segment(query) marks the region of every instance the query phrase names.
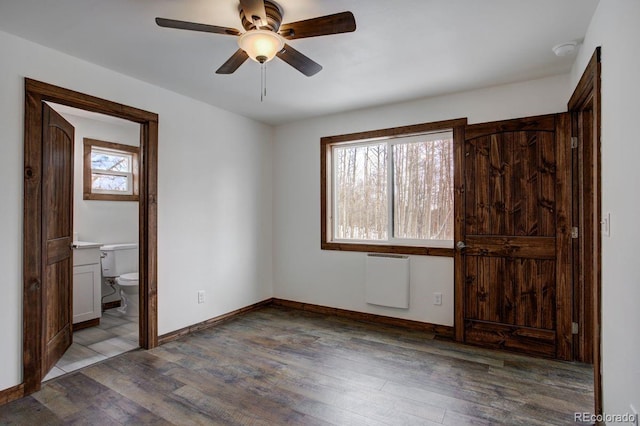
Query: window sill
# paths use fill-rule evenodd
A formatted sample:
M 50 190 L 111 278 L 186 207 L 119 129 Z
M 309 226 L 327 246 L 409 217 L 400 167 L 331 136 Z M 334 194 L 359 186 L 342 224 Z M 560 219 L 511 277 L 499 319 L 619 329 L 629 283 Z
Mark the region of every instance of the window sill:
M 113 201 L 128 201 L 139 202 L 139 195 L 132 195 L 110 194 L 88 193 L 83 193 L 83 200 L 90 200 Z
M 389 245 L 372 244 L 352 243 L 321 242 L 321 249 L 324 250 L 362 252 L 415 255 L 449 257 L 454 257 L 454 248 L 446 248 L 415 246 Z

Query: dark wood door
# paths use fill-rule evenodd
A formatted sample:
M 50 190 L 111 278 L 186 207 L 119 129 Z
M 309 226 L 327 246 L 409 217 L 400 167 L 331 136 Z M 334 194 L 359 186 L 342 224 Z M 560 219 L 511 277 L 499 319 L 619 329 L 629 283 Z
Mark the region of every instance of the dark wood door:
M 49 106 L 43 102 L 43 177 L 42 202 L 43 292 L 43 338 L 42 377 L 48 372 L 71 344 L 72 340 L 72 255 L 71 249 L 73 222 L 73 172 L 74 128 Z
M 557 114 L 466 126 L 461 158 L 462 191 L 458 191 L 458 219 L 456 265 L 457 320 L 458 324 L 457 336 L 468 343 L 555 358 L 571 359 L 571 319 L 572 311 L 570 246 L 571 240 L 571 188 L 570 123 L 569 114 Z

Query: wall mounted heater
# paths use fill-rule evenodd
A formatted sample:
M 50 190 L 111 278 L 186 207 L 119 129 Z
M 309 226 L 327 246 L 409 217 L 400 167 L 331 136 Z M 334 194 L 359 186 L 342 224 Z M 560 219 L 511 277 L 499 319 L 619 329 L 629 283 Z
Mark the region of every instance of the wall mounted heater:
M 409 309 L 409 290 L 410 286 L 409 257 L 400 255 L 372 254 L 367 254 L 366 259 L 366 303 L 388 307 Z

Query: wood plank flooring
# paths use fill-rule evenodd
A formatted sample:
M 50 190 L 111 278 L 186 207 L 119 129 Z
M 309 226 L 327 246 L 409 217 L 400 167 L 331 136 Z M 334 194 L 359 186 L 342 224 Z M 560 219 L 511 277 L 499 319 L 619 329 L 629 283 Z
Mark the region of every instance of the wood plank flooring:
M 41 392 L 0 407 L 0 424 L 37 425 L 79 424 L 104 425 L 143 424 L 166 425 L 278 425 L 283 424 L 306 425 L 497 425 L 574 425 L 573 412 L 593 411 L 592 368 L 586 365 L 545 360 L 481 349 L 433 339 L 433 335 L 332 317 L 270 305 L 210 329 L 198 332 L 149 351 L 136 350 L 44 383 Z

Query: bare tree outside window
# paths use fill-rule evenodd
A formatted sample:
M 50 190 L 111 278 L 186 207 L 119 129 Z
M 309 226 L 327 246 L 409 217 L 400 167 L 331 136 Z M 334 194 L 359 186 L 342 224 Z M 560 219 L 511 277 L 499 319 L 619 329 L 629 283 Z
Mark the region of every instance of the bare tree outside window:
M 387 143 L 381 144 L 353 146 L 338 146 L 334 148 L 335 176 L 336 224 L 335 233 L 337 239 L 376 240 L 387 240 L 388 234 L 387 158 L 388 154 Z
M 401 239 L 438 240 L 453 240 L 453 183 L 452 138 L 422 142 L 397 144 L 393 146 L 394 168 L 394 236 Z
M 92 181 L 91 186 L 93 190 L 110 191 L 127 193 L 131 193 L 132 169 L 132 154 L 121 152 L 113 152 L 97 148 L 93 148 L 91 152 L 91 166 L 92 172 L 91 177 Z
M 378 242 L 405 240 L 409 242 L 417 240 L 453 240 L 453 137 L 451 131 L 417 137 L 390 139 L 373 143 L 355 143 L 334 145 L 332 149 L 334 219 L 333 239 Z

